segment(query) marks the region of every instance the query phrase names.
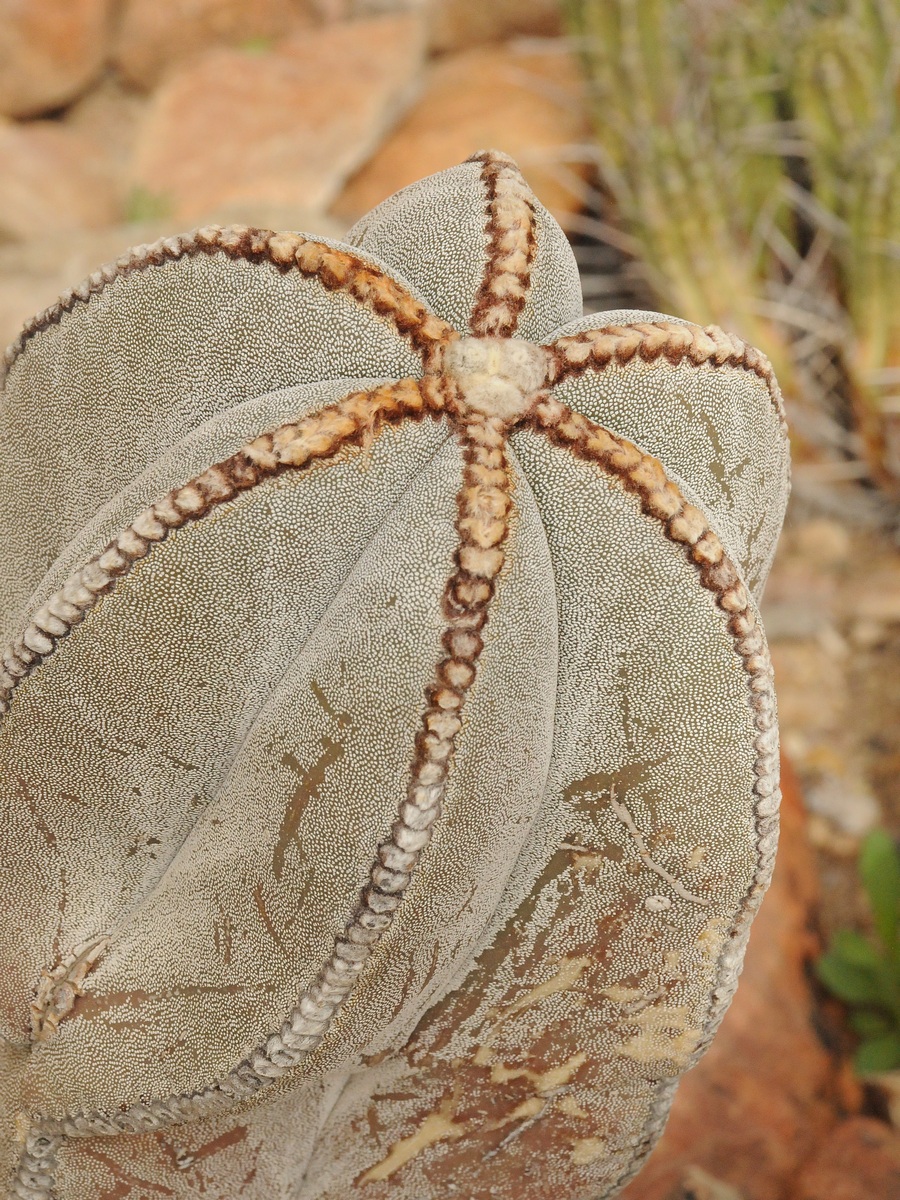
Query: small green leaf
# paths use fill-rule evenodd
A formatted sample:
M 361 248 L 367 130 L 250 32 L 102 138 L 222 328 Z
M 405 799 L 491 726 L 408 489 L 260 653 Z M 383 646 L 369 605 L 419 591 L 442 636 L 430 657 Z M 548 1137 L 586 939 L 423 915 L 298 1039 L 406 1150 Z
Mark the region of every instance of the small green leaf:
M 900 1033 L 894 1033 L 864 1041 L 857 1050 L 854 1060 L 857 1071 L 861 1074 L 892 1070 L 900 1066 Z
M 888 954 L 894 960 L 900 959 L 900 855 L 891 837 L 883 830 L 873 830 L 862 845 L 859 862 L 859 873 L 869 898 L 879 938 Z
M 849 1023 L 854 1032 L 866 1039 L 876 1039 L 891 1033 L 894 1028 L 893 1023 L 886 1014 L 869 1009 L 861 1009 L 852 1012 L 849 1016 Z
M 170 198 L 163 193 L 156 193 L 137 185 L 130 192 L 125 203 L 125 219 L 129 222 L 141 222 L 167 218 L 171 214 L 172 204 Z
M 247 39 L 242 42 L 240 48 L 246 53 L 256 55 L 264 54 L 270 50 L 274 43 L 273 38 L 259 35 Z
M 850 930 L 843 930 L 836 933 L 832 939 L 829 949 L 830 955 L 837 957 L 849 965 L 859 967 L 877 972 L 882 964 L 882 959 L 876 947 L 867 939 L 858 933 Z
M 884 999 L 878 974 L 868 968 L 855 965 L 832 953 L 821 956 L 816 965 L 816 970 L 820 980 L 838 998 L 850 1004 L 879 1007 Z

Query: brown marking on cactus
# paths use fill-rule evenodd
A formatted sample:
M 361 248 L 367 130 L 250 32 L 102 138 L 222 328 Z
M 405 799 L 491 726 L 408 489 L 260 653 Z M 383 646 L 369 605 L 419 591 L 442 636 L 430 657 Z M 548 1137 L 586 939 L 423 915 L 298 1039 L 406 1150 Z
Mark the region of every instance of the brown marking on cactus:
M 502 1059 L 482 1046 L 470 1061 L 456 1060 L 450 1065 L 455 1079 L 453 1096 L 444 1095 L 436 1108 L 433 1100 L 424 1100 L 424 1111 L 410 1120 L 416 1122 L 411 1133 L 393 1145 L 387 1155 L 356 1179 L 357 1185 L 383 1182 L 423 1154 L 427 1158 L 421 1168 L 436 1185 L 458 1177 L 457 1172 L 471 1168 L 473 1162 L 487 1162 L 506 1152 L 515 1143 L 530 1136 L 538 1123 L 539 1154 L 547 1151 L 555 1143 L 569 1144 L 582 1130 L 587 1113 L 570 1094 L 589 1059 L 580 1049 L 560 1061 L 540 1040 L 529 1048 L 504 1055 Z M 520 1195 L 520 1178 L 497 1176 L 497 1195 Z M 372 1106 L 390 1100 L 392 1095 L 382 1093 L 372 1099 Z M 371 1194 L 384 1197 L 390 1193 L 383 1190 Z
M 617 1053 L 634 1061 L 646 1064 L 667 1060 L 680 1067 L 686 1067 L 700 1040 L 701 1032 L 690 1027 L 691 1015 L 689 1006 L 683 1005 L 676 1006 L 651 1003 L 641 1008 L 638 1012 L 628 1015 L 621 1023 L 624 1030 L 636 1027 L 638 1031 L 617 1046 Z
M 105 1193 L 103 1200 L 124 1200 L 134 1193 L 135 1188 L 147 1189 L 159 1196 L 176 1196 L 175 1190 L 165 1185 L 148 1180 L 126 1169 L 122 1165 L 96 1146 L 89 1146 L 86 1153 L 109 1170 L 118 1185 L 112 1192 Z
M 465 981 L 465 986 L 448 993 L 424 1013 L 407 1042 L 405 1052 L 412 1064 L 421 1065 L 448 1043 L 453 1029 L 461 1025 L 478 1011 L 486 982 L 496 970 L 505 953 L 504 947 L 515 944 L 516 939 L 528 925 L 545 890 L 567 876 L 572 869 L 571 856 L 566 849 L 559 849 L 551 856 L 530 890 L 498 933 L 492 945 L 485 948 L 476 960 Z M 495 1024 L 499 1009 L 494 1009 L 484 1015 L 484 1030 Z M 573 888 L 570 896 L 574 905 L 579 889 Z M 517 995 L 509 998 L 509 1006 L 514 1005 L 521 996 Z M 559 920 L 565 919 L 562 908 Z
M 530 1055 L 520 1058 L 521 1065 L 509 1065 L 482 1054 L 469 1063 L 455 1063 L 456 1081 L 452 1094 L 443 1096 L 437 1108 L 420 1117 L 414 1131 L 394 1144 L 385 1157 L 361 1174 L 356 1181 L 357 1186 L 385 1181 L 419 1156 L 441 1142 L 460 1142 L 458 1149 L 445 1148 L 440 1169 L 449 1176 L 453 1170 L 453 1160 L 458 1154 L 467 1159 L 480 1150 L 482 1162 L 495 1157 L 524 1135 L 540 1120 L 549 1114 L 555 1101 L 568 1091 L 575 1077 L 587 1060 L 584 1051 L 578 1051 L 561 1062 L 544 1063 Z M 383 1102 L 391 1097 L 383 1093 L 378 1099 Z M 502 1132 L 500 1139 L 490 1135 Z
M 573 1097 L 568 1095 L 561 1098 L 559 1105 L 560 1110 L 567 1115 L 576 1117 L 582 1120 L 590 1119 L 590 1114 L 583 1108 L 578 1103 Z
M 491 1064 L 491 1079 L 494 1084 L 502 1084 L 511 1080 L 524 1079 L 531 1083 L 538 1095 L 547 1094 L 567 1084 L 578 1070 L 587 1060 L 587 1054 L 579 1050 L 562 1063 L 543 1070 L 537 1070 L 527 1067 L 508 1067 L 501 1063 L 495 1062 Z
M 216 896 L 216 903 L 219 917 L 213 922 L 213 939 L 214 945 L 221 958 L 223 966 L 230 966 L 233 950 L 233 943 L 234 923 L 230 914 L 225 910 L 220 897 Z
M 99 993 L 93 992 L 85 995 L 78 1007 L 78 1015 L 81 1019 L 88 1020 L 113 1008 L 126 1006 L 137 1011 L 145 1004 L 151 1004 L 158 1000 L 158 996 L 141 989 L 134 989 L 109 993 Z M 175 986 L 167 990 L 173 996 L 235 995 L 247 992 L 256 992 L 268 993 L 273 990 L 270 984 L 251 984 L 234 983 L 215 985 L 196 984 Z
M 272 941 L 285 957 L 289 954 L 288 950 L 273 924 L 271 916 L 266 907 L 263 892 L 263 885 L 260 881 L 252 892 L 253 900 L 263 925 Z
M 193 1166 L 197 1163 L 246 1140 L 248 1132 L 247 1127 L 239 1124 L 224 1132 L 214 1139 L 187 1153 L 178 1164 L 179 1169 L 183 1170 Z
M 335 720 L 338 726 L 343 728 L 351 725 L 351 721 L 350 714 L 345 712 L 338 712 L 332 705 L 315 679 L 310 682 L 311 690 L 317 702 L 324 713 L 329 717 Z
M 523 996 L 501 1011 L 498 1017 L 498 1024 L 553 995 L 570 989 L 580 980 L 586 968 L 591 965 L 592 959 L 586 955 L 572 958 L 564 958 L 555 974 L 548 979 L 532 988 Z
M 480 163 L 487 197 L 487 214 L 485 230 L 487 241 L 487 259 L 483 276 L 470 319 L 471 332 L 477 336 L 513 337 L 531 285 L 531 274 L 537 248 L 534 205 L 527 185 L 513 160 L 495 151 L 483 151 L 474 155 L 467 161 Z
M 588 1058 L 584 1052 L 578 1052 L 563 1063 L 539 1073 L 526 1068 L 510 1069 L 499 1063 L 494 1063 L 491 1068 L 491 1081 L 495 1084 L 502 1084 L 515 1079 L 523 1078 L 533 1085 L 536 1093 L 521 1102 L 507 1115 L 486 1123 L 484 1129 L 488 1132 L 503 1127 L 512 1122 L 516 1122 L 515 1127 L 505 1135 L 499 1143 L 483 1155 L 482 1161 L 488 1161 L 504 1151 L 511 1143 L 525 1135 L 537 1122 L 550 1113 L 551 1107 L 557 1099 L 566 1097 L 572 1077 Z
M 278 836 L 273 852 L 272 869 L 276 881 L 280 881 L 284 870 L 285 855 L 289 845 L 296 839 L 300 821 L 310 801 L 319 797 L 319 788 L 324 781 L 327 769 L 340 759 L 344 752 L 343 744 L 324 735 L 321 740 L 323 751 L 308 769 L 297 764 L 300 780 L 288 799 Z
M 109 945 L 109 938 L 105 935 L 79 945 L 68 954 L 54 967 L 42 969 L 34 1000 L 30 1006 L 31 1042 L 38 1044 L 47 1044 L 56 1033 L 60 1022 L 74 1011 L 78 998 L 84 995 L 84 984 L 87 976 L 97 963 Z
M 35 798 L 31 793 L 24 778 L 17 778 L 17 792 L 20 798 L 24 800 L 33 820 L 36 829 L 50 851 L 55 852 L 57 848 L 57 843 L 55 835 L 44 819 L 37 805 Z
M 0 385 L 33 336 L 59 323 L 63 316 L 106 290 L 115 280 L 185 258 L 221 253 L 234 260 L 268 263 L 284 274 L 293 271 L 316 278 L 327 291 L 341 292 L 388 321 L 419 352 L 426 369 L 441 346 L 458 335 L 403 286 L 361 257 L 294 233 L 283 233 L 242 226 L 208 226 L 185 235 L 167 238 L 131 249 L 113 263 L 105 265 L 26 324 L 16 341 L 9 347 L 0 366 Z
M 615 785 L 612 785 L 609 790 L 610 805 L 617 818 L 627 829 L 635 845 L 642 863 L 662 879 L 683 899 L 691 903 L 703 906 L 709 905 L 709 899 L 690 892 L 665 868 L 653 859 L 643 836 L 638 829 L 626 805 L 617 799 Z
M 595 819 L 605 808 L 602 798 L 613 790 L 625 796 L 636 788 L 641 787 L 643 802 L 652 812 L 658 802 L 656 794 L 649 785 L 653 769 L 668 762 L 672 755 L 666 753 L 654 759 L 634 762 L 622 766 L 615 773 L 603 772 L 592 773 L 582 778 L 573 781 L 563 790 L 563 797 L 572 811 L 589 816 L 598 833 L 602 827 Z M 622 855 L 618 848 L 611 843 L 605 850 Z
M 576 1139 L 572 1144 L 570 1157 L 572 1162 L 575 1166 L 584 1166 L 608 1155 L 609 1151 L 608 1145 L 604 1138 L 593 1137 Z
M 669 321 L 658 321 L 609 326 L 560 338 L 548 347 L 554 357 L 550 383 L 555 384 L 590 371 L 601 371 L 611 364 L 623 366 L 636 357 L 648 363 L 663 359 L 674 366 L 687 362 L 696 366 L 708 363 L 714 367 L 728 367 L 750 371 L 765 383 L 782 428 L 786 428 L 786 417 L 782 395 L 769 360 L 760 351 L 713 325 L 702 328 Z
M 410 996 L 414 988 L 420 992 L 425 992 L 434 977 L 440 964 L 440 953 L 439 948 L 436 944 L 432 950 L 428 968 L 424 975 L 419 979 L 412 967 L 407 975 L 400 997 L 400 1003 L 405 1002 Z
M 491 1130 L 502 1129 L 511 1124 L 515 1124 L 515 1128 L 493 1149 L 487 1152 L 483 1157 L 482 1161 L 486 1161 L 493 1157 L 524 1132 L 532 1124 L 543 1115 L 546 1110 L 549 1099 L 538 1096 L 533 1096 L 521 1102 L 509 1113 L 486 1124 L 485 1128 Z

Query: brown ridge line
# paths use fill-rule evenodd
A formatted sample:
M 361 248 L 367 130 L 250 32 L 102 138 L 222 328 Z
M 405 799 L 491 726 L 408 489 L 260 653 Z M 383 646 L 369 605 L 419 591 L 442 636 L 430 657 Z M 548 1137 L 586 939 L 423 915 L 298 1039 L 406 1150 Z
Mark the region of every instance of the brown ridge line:
M 43 603 L 19 636 L 0 653 L 0 717 L 10 709 L 11 698 L 18 684 L 52 653 L 60 641 L 132 567 L 173 530 L 201 519 L 219 505 L 275 475 L 326 461 L 348 447 L 368 442 L 390 423 L 440 416 L 446 403 L 441 379 L 429 376 L 422 380 L 407 379 L 351 394 L 298 421 L 285 424 L 250 441 L 226 459 L 218 462 L 141 511 L 131 524 L 71 576 L 66 583 Z
M 505 556 L 503 547 L 509 531 L 510 473 L 505 444 L 506 425 L 500 420 L 473 414 L 461 429 L 465 462 L 456 523 L 459 539 L 453 571 L 444 590 L 443 605 L 446 623 L 442 639 L 443 653 L 425 693 L 425 707 L 416 740 L 407 792 L 388 837 L 378 845 L 368 882 L 331 955 L 278 1030 L 225 1076 L 200 1091 L 132 1105 L 112 1113 L 71 1113 L 58 1118 L 37 1118 L 27 1133 L 12 1192 L 23 1200 L 52 1200 L 57 1152 L 65 1137 L 144 1132 L 209 1115 L 247 1099 L 297 1065 L 317 1048 L 374 950 L 392 924 L 422 853 L 429 846 L 441 809 L 464 702 L 474 680 L 483 642 L 481 635 Z
M 481 285 L 477 294 L 470 319 L 471 333 L 476 336 L 513 336 L 530 289 L 532 269 L 537 248 L 534 204 L 531 193 L 515 162 L 502 152 L 489 150 L 477 153 L 466 161 L 481 164 L 483 179 L 487 193 L 487 216 L 485 230 L 487 238 L 487 259 Z
M 390 320 L 400 335 L 408 339 L 428 369 L 437 349 L 455 335 L 453 330 L 399 283 L 361 257 L 298 234 L 240 226 L 208 226 L 186 234 L 162 239 L 152 244 L 135 247 L 111 263 L 102 266 L 76 287 L 65 292 L 56 303 L 31 319 L 6 352 L 0 366 L 0 384 L 33 336 L 59 323 L 63 316 L 102 292 L 117 279 L 187 257 L 223 253 L 230 258 L 260 263 L 266 261 L 285 274 L 296 269 L 303 275 L 317 278 L 326 290 L 345 293 L 370 310 Z
M 702 511 L 686 500 L 656 458 L 640 450 L 637 446 L 567 407 L 550 393 L 538 400 L 524 424 L 577 457 L 596 464 L 638 498 L 642 511 L 662 524 L 666 537 L 682 547 L 689 561 L 697 568 L 701 585 L 712 593 L 718 607 L 727 618 L 728 629 L 747 675 L 755 734 L 754 793 L 756 797 L 757 869 L 720 957 L 718 978 L 701 1048 L 707 1044 L 735 989 L 746 930 L 769 883 L 777 843 L 778 811 L 780 801 L 778 739 L 772 667 L 761 626 L 740 575 Z
M 783 398 L 771 364 L 764 354 L 739 338 L 714 325 L 703 327 L 687 325 L 669 321 L 614 325 L 562 337 L 547 345 L 552 357 L 550 383 L 555 384 L 591 371 L 601 371 L 611 365 L 623 366 L 638 358 L 648 363 L 664 359 L 676 366 L 686 361 L 696 366 L 707 363 L 714 367 L 726 366 L 749 370 L 766 384 L 782 429 L 786 431 L 787 423 Z

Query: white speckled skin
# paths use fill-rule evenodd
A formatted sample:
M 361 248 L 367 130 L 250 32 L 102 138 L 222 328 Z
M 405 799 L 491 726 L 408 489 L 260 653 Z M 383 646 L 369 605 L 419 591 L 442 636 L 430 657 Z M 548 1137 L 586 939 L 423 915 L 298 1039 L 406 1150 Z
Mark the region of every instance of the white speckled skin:
M 788 493 L 788 450 L 779 398 L 765 359 L 723 335 L 650 313 L 581 314 L 577 269 L 564 237 L 504 156 L 488 152 L 391 197 L 337 244 L 255 231 L 205 231 L 127 256 L 40 316 L 10 351 L 0 411 L 0 865 L 0 1194 L 31 1200 L 202 1196 L 219 1200 L 538 1200 L 610 1198 L 639 1167 L 661 1130 L 677 1078 L 706 1047 L 733 993 L 751 919 L 770 876 L 777 832 L 777 744 L 770 667 L 754 604 L 772 557 Z M 212 464 L 237 461 L 262 474 L 151 531 Z M 85 592 L 109 545 L 144 547 Z M 416 790 L 431 797 L 420 838 L 402 805 Z M 476 598 L 454 610 L 452 576 Z

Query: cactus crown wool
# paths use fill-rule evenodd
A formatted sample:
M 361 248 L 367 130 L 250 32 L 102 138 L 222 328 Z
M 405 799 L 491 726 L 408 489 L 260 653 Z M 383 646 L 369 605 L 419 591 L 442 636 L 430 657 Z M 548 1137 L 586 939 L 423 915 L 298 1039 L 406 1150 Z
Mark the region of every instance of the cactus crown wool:
M 488 151 L 389 198 L 338 243 L 254 229 L 211 228 L 132 251 L 37 316 L 8 353 L 0 422 L 0 836 L 4 895 L 0 913 L 0 1154 L 12 1197 L 68 1200 L 148 1194 L 306 1200 L 587 1197 L 612 1196 L 639 1167 L 661 1130 L 678 1077 L 705 1049 L 733 994 L 751 920 L 770 877 L 777 835 L 778 755 L 772 674 L 757 607 L 788 497 L 788 453 L 780 395 L 766 358 L 731 335 L 647 312 L 582 315 L 577 270 L 563 234 L 505 155 Z

